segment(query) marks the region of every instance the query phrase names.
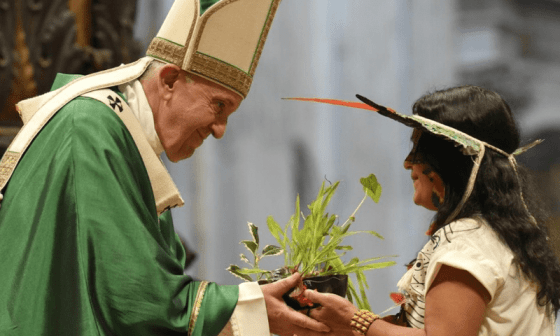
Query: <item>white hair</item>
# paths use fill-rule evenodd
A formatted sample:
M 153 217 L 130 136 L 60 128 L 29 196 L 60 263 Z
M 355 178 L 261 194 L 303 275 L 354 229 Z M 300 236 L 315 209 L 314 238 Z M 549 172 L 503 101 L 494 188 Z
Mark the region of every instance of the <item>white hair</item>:
M 141 81 L 147 80 L 157 73 L 158 70 L 169 63 L 164 62 L 157 59 L 154 59 L 150 64 L 146 70 L 139 78 L 140 82 Z M 184 74 L 186 78 L 187 82 L 193 81 L 191 76 L 188 72 L 184 71 L 182 71 Z
M 148 80 L 150 78 L 162 67 L 167 64 L 159 60 L 155 59 L 149 64 L 149 65 L 146 70 L 139 78 L 140 81 Z

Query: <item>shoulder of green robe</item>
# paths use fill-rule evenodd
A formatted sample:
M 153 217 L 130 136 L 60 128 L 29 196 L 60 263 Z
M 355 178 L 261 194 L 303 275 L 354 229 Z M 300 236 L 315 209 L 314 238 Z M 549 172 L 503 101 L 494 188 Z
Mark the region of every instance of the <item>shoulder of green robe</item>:
M 53 83 L 51 87 L 51 91 L 52 91 L 56 90 L 70 83 L 79 78 L 84 77 L 84 75 L 78 74 L 71 74 L 57 73 L 57 74 Z M 110 87 L 110 89 L 127 101 L 126 98 L 123 93 L 119 91 L 117 86 Z

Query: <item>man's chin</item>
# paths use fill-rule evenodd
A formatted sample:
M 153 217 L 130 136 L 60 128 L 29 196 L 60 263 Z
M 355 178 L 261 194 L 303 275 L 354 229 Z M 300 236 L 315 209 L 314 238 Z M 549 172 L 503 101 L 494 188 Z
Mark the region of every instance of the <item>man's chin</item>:
M 189 158 L 194 154 L 195 150 L 196 149 L 193 149 L 189 148 L 188 151 L 181 153 L 170 153 L 166 152 L 166 154 L 168 158 L 171 162 L 176 163 L 185 159 Z

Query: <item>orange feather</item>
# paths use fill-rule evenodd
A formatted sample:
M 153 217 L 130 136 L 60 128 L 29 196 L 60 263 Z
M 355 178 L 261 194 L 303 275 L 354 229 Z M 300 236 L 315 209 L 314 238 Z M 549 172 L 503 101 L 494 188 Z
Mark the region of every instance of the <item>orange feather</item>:
M 334 99 L 314 98 L 305 98 L 292 97 L 288 98 L 283 98 L 281 99 L 288 100 L 305 101 L 310 102 L 325 103 L 327 104 L 343 106 L 367 110 L 378 111 L 378 109 L 364 103 L 358 102 L 346 101 Z

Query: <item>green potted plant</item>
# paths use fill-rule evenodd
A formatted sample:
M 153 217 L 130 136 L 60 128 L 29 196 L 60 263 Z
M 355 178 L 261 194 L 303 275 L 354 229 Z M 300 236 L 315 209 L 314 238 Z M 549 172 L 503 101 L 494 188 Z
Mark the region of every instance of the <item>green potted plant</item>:
M 258 227 L 251 223 L 248 224 L 252 239 L 240 242 L 252 253 L 252 261 L 242 253 L 240 257 L 249 266 L 242 268 L 236 265 L 230 265 L 227 270 L 234 275 L 244 280 L 266 282 L 279 280 L 297 271 L 302 274 L 304 286 L 324 292 L 333 292 L 342 296 L 346 296 L 361 309 L 371 310 L 366 295 L 367 282 L 363 271 L 387 267 L 395 264 L 395 261 L 379 261 L 389 256 L 369 258 L 361 261 L 357 256 L 344 263 L 343 256 L 353 247 L 342 243 L 345 238 L 360 233 L 369 234 L 379 239 L 384 238 L 375 231 L 349 231 L 354 222 L 356 213 L 368 197 L 378 203 L 382 189 L 374 174 L 360 179 L 365 195 L 355 210 L 340 226 L 337 214 L 327 214 L 326 209 L 340 182 L 327 186 L 323 183 L 316 199 L 308 207 L 310 213 L 306 216 L 300 212 L 299 195 L 296 200 L 295 212 L 283 229 L 270 215 L 267 219 L 267 227 L 279 245 L 267 245 L 259 252 L 259 240 Z M 284 266 L 275 270 L 263 270 L 259 264 L 263 257 L 284 255 Z M 285 296 L 285 300 L 294 309 L 308 308 L 307 306 L 296 303 Z M 299 288 L 289 297 L 297 297 L 304 288 Z M 354 275 L 357 285 L 348 277 L 350 274 Z M 299 302 L 302 303 L 301 296 Z

